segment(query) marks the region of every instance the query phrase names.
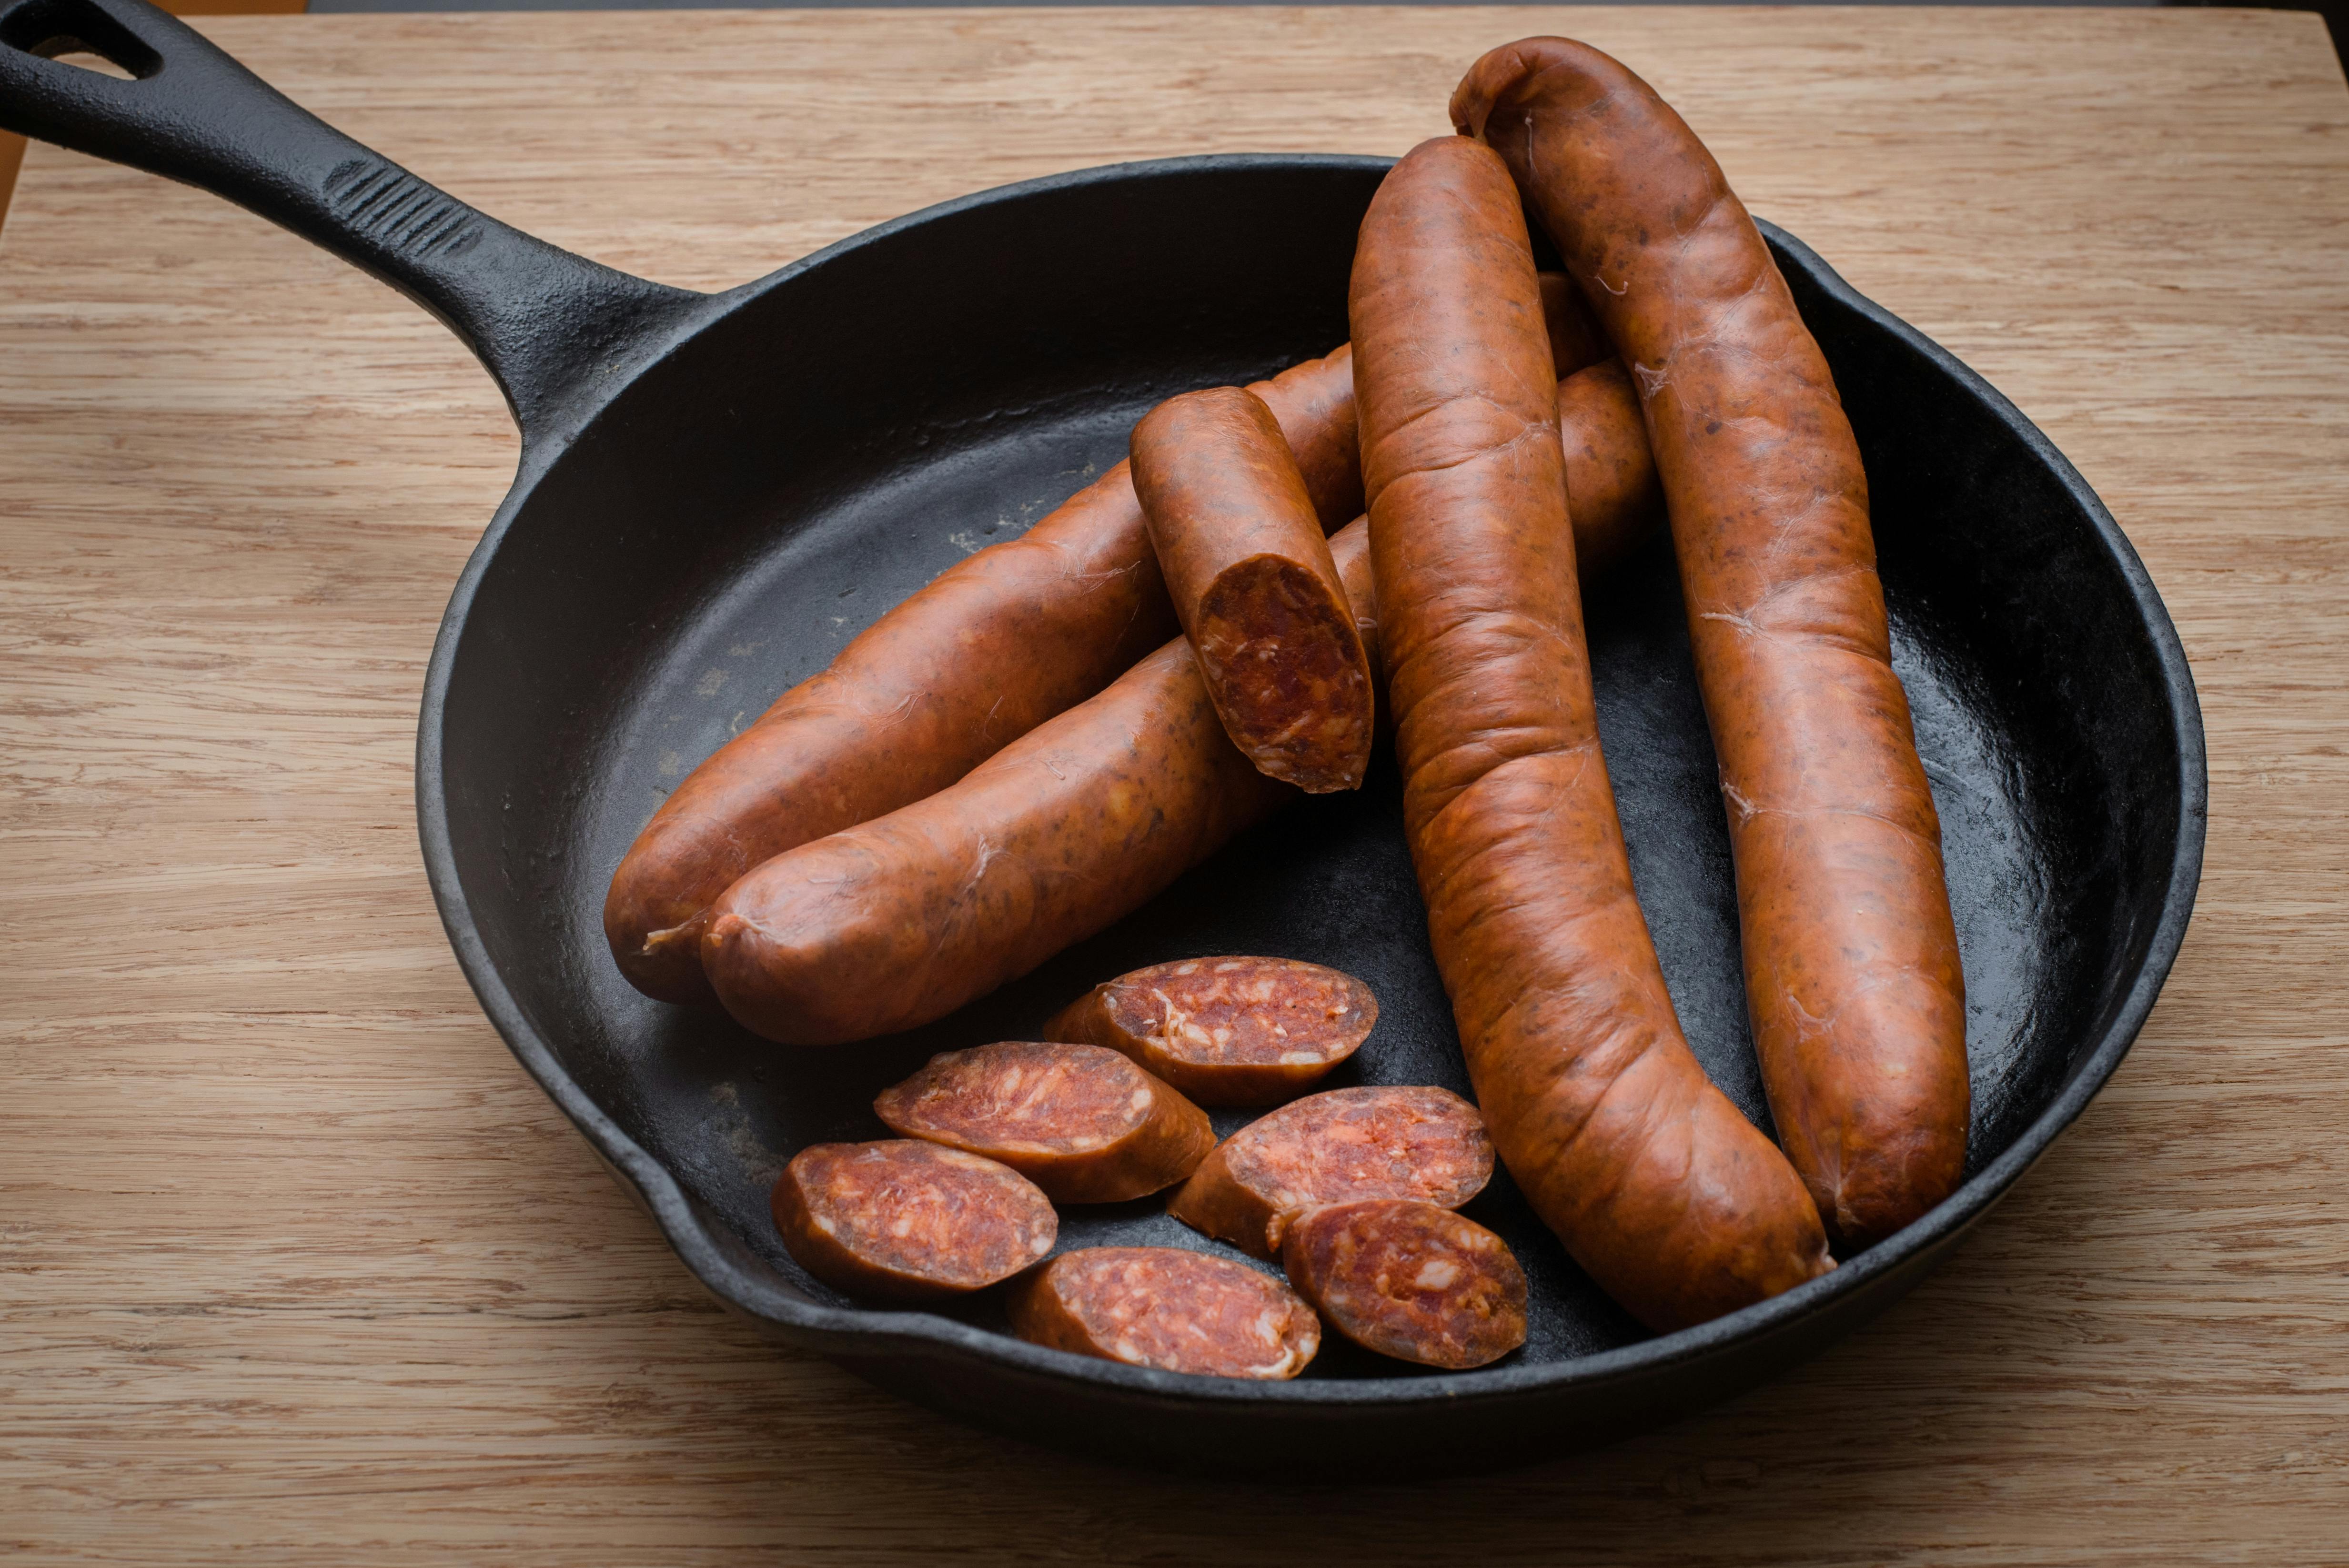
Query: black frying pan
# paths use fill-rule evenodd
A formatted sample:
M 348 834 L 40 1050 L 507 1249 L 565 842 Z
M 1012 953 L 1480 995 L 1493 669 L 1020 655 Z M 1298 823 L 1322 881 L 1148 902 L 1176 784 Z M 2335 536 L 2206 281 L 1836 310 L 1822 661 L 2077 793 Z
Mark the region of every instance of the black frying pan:
M 1017 532 L 1121 455 L 1133 419 L 1173 391 L 1257 377 L 1342 341 L 1353 238 L 1383 160 L 1244 155 L 1113 166 L 984 192 L 881 226 L 730 293 L 705 297 L 612 273 L 489 220 L 311 119 L 183 26 L 136 0 L 0 0 L 0 125 L 209 188 L 347 258 L 424 304 L 474 348 L 505 392 L 523 434 L 520 472 L 449 603 L 423 694 L 416 776 L 424 858 L 451 944 L 491 1020 L 713 1293 L 770 1332 L 944 1411 L 1092 1455 L 1287 1477 L 1489 1466 L 1616 1438 L 1749 1386 L 1845 1335 L 1912 1286 L 2049 1145 L 2112 1073 L 2147 1016 L 2184 933 L 2199 875 L 2206 789 L 2199 708 L 2177 636 L 2134 552 L 2079 475 L 2013 407 L 1940 347 L 1859 296 L 1790 236 L 1764 229 L 1837 377 L 1867 459 L 1897 652 L 1940 807 L 1970 996 L 1974 1111 L 1968 1183 L 1926 1219 L 1814 1283 L 1696 1330 L 1648 1338 L 1582 1277 L 1503 1179 L 1470 1210 L 1512 1242 L 1535 1285 L 1528 1346 L 1492 1369 L 1421 1376 L 1332 1347 L 1299 1382 L 1262 1386 L 1129 1369 L 1016 1342 L 988 1300 L 949 1314 L 864 1309 L 808 1279 L 779 1248 L 765 1198 L 781 1161 L 807 1141 L 881 1135 L 868 1099 L 936 1048 L 1030 1035 L 1050 1008 L 1103 975 L 1182 954 L 1261 951 L 1340 965 L 1377 987 L 1383 1016 L 1347 1081 L 1465 1084 L 1402 843 L 1392 767 L 1355 796 L 1300 803 L 1100 937 L 918 1035 L 818 1051 L 785 1049 L 630 991 L 607 960 L 597 916 L 611 870 L 672 781 L 887 607 L 970 550 Z M 1660 545 L 1592 590 L 1589 624 L 1604 737 L 1640 888 L 1688 1036 L 1718 1082 L 1766 1127 L 1744 1012 L 1727 843 L 1668 549 Z M 1063 1246 L 1128 1241 L 1206 1246 L 1148 1202 L 1068 1213 Z M 82 48 L 137 77 L 125 82 L 43 57 Z

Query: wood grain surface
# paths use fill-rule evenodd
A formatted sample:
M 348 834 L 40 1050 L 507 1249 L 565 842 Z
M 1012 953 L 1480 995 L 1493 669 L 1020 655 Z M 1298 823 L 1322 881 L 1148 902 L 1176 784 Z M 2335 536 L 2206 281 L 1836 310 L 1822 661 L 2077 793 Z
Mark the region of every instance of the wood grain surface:
M 429 906 L 410 814 L 410 750 L 423 666 L 446 593 L 511 475 L 515 442 L 491 383 L 424 315 L 316 250 L 199 192 L 36 146 L 0 244 L 0 1550 L 36 1563 L 2349 1563 L 2349 93 L 2314 16 L 2226 11 L 1446 9 L 471 15 L 221 19 L 203 29 L 330 119 L 453 191 L 555 242 L 678 285 L 724 286 L 906 209 L 1002 181 L 1114 159 L 1226 150 L 1397 151 L 1441 129 L 1449 86 L 1482 48 L 1532 31 L 1573 31 L 1647 74 L 1710 141 L 1748 202 L 1988 376 L 2070 454 L 2145 554 L 2191 654 L 2209 726 L 2213 818 L 2197 919 L 2163 1000 L 2118 1078 L 1947 1267 L 1875 1326 L 1797 1373 L 1708 1414 L 1607 1451 L 1485 1480 L 1377 1489 L 1212 1485 L 1069 1460 L 963 1429 L 759 1341 L 705 1299 L 478 1015 Z
M 165 11 L 182 16 L 229 15 L 295 15 L 305 13 L 308 0 L 152 0 Z M 0 130 L 0 222 L 4 222 L 11 201 L 15 180 L 26 144 L 22 137 Z

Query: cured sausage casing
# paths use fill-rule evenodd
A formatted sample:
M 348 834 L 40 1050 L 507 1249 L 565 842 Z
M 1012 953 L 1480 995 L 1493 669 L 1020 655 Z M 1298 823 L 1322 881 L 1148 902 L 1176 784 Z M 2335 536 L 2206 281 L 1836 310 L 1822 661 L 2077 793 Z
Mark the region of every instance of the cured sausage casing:
M 1405 821 L 1436 959 L 1453 1003 L 1467 1067 L 1498 1152 L 1536 1211 L 1601 1286 L 1650 1326 L 1666 1330 L 1702 1321 L 1775 1294 L 1832 1267 L 1817 1213 L 1787 1160 L 1709 1080 L 1683 1040 L 1636 896 L 1597 729 L 1547 358 L 1527 230 L 1506 166 L 1482 144 L 1448 137 L 1421 144 L 1401 161 L 1372 199 L 1356 253 L 1350 300 L 1381 633 L 1403 777 Z
M 1887 1236 L 1947 1197 L 1962 1177 L 1970 1109 L 1963 985 L 1935 810 L 1890 649 L 1860 456 L 1829 371 L 1757 229 L 1702 142 L 1645 82 L 1599 51 L 1563 38 L 1533 38 L 1492 51 L 1471 69 L 1453 98 L 1454 123 L 1499 151 L 1635 375 L 1669 509 L 1699 681 L 1716 752 L 1734 857 L 1748 1000 L 1757 1053 L 1778 1133 L 1833 1233 L 1856 1246 Z

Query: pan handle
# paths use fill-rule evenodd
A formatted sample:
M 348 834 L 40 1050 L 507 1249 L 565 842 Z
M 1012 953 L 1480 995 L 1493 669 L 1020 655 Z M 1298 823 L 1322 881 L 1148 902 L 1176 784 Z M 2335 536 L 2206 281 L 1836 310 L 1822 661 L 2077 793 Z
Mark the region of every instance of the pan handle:
M 192 29 L 142 0 L 0 0 L 0 127 L 198 186 L 236 202 L 362 268 L 432 311 L 474 351 L 502 387 L 529 447 L 567 432 L 594 405 L 596 381 L 655 357 L 709 297 L 647 282 L 563 251 L 487 217 L 327 126 L 287 99 Z M 80 52 L 98 55 L 131 76 L 126 80 L 54 57 Z

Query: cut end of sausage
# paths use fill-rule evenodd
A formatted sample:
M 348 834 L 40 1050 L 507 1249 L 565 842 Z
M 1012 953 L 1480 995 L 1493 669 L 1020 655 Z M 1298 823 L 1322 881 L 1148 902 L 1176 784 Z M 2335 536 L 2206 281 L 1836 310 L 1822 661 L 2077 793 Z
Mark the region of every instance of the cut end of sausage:
M 1527 1284 L 1523 1271 L 1500 1236 L 1463 1216 L 1423 1202 L 1375 1200 L 1319 1207 L 1293 1214 L 1286 1224 L 1280 1257 L 1292 1283 L 1339 1335 L 1379 1354 L 1423 1365 L 1458 1370 L 1485 1366 L 1524 1345 L 1526 1334 Z
M 895 1132 L 997 1160 L 1033 1181 L 1050 1197 L 1059 1202 L 1121 1202 L 1162 1190 L 1189 1176 L 1216 1141 L 1207 1116 L 1195 1105 L 1115 1050 L 1086 1044 L 1005 1042 L 935 1056 L 920 1071 L 875 1098 L 874 1110 Z
M 1169 1203 L 1169 1213 L 1195 1229 L 1268 1260 L 1278 1253 L 1279 1217 L 1289 1211 L 1372 1198 L 1410 1199 L 1451 1208 L 1468 1202 L 1490 1181 L 1495 1152 L 1475 1108 L 1454 1094 L 1434 1088 L 1391 1087 L 1333 1090 L 1299 1099 L 1245 1127 L 1217 1147 Z
M 916 1140 L 853 1144 L 818 1144 L 802 1150 L 789 1162 L 771 1196 L 774 1219 L 786 1249 L 812 1275 L 851 1295 L 903 1302 L 936 1300 L 980 1289 L 1017 1274 L 1047 1255 L 1057 1237 L 1057 1216 L 1042 1191 L 1001 1162 Z
M 1015 1289 L 1006 1306 L 1016 1333 L 1033 1343 L 1129 1365 L 1197 1375 L 1284 1381 L 1301 1372 L 1319 1348 L 1320 1327 L 1311 1309 L 1288 1286 L 1245 1264 L 1181 1249 L 1156 1247 L 1081 1249 L 1055 1259 Z
M 1376 1022 L 1378 1003 L 1367 985 L 1335 969 L 1295 960 L 1244 956 L 1217 956 L 1172 962 L 1138 970 L 1104 984 L 1056 1016 L 1045 1030 L 1052 1038 L 1080 1040 L 1118 1050 L 1202 1105 L 1268 1106 L 1294 1098 L 1357 1052 Z
M 1369 763 L 1375 716 L 1371 675 L 1350 606 L 1321 576 L 1287 557 L 1267 554 L 1242 560 L 1219 573 L 1205 591 L 1191 624 L 1192 640 L 1216 708 L 1233 742 L 1264 773 L 1316 794 L 1359 788 Z

